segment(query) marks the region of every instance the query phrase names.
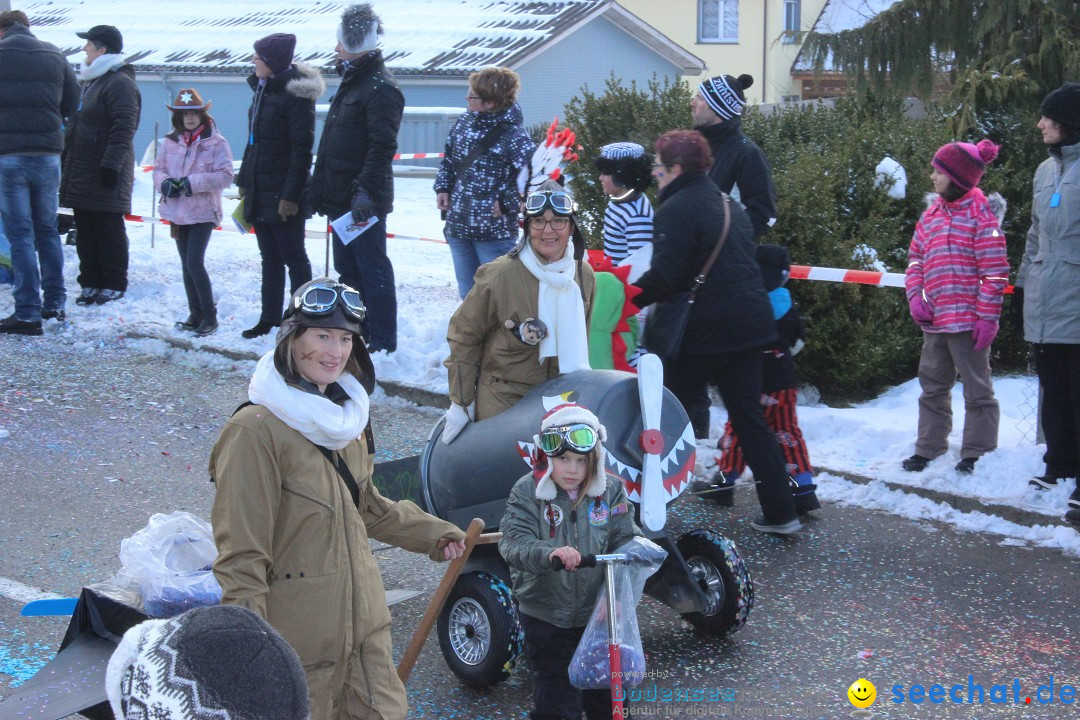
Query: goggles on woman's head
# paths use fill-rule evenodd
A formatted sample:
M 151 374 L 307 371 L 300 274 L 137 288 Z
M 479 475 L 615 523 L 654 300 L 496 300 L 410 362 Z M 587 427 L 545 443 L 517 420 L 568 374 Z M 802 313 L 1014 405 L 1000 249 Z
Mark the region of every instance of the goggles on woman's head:
M 541 450 L 550 457 L 556 457 L 560 456 L 569 450 L 581 454 L 588 453 L 596 447 L 598 440 L 597 432 L 589 425 L 582 423 L 577 423 L 559 427 L 551 427 L 543 430 L 540 435 L 540 442 Z
M 323 317 L 331 314 L 336 307 L 340 306 L 347 318 L 362 323 L 366 314 L 366 309 L 361 299 L 359 292 L 346 285 L 338 283 L 315 283 L 308 287 L 300 297 L 296 298 L 294 310 L 310 317 Z
M 527 196 L 525 202 L 525 215 L 530 216 L 540 215 L 546 208 L 550 208 L 556 215 L 569 216 L 575 211 L 575 204 L 572 198 L 568 193 L 559 191 L 536 191 Z

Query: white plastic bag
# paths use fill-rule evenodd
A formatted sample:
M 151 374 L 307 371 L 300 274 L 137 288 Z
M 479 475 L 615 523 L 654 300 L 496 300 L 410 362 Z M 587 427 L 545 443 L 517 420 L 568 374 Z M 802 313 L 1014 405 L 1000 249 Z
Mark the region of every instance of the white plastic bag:
M 614 552 L 628 556 L 627 562 L 617 564 L 615 571 L 615 612 L 619 635 L 620 678 L 622 687 L 632 687 L 640 684 L 645 676 L 645 660 L 636 611 L 646 580 L 661 566 L 667 555 L 666 551 L 648 539 L 639 537 L 629 541 Z M 592 614 L 575 652 L 568 670 L 570 683 L 580 689 L 608 689 L 611 685 L 611 676 L 608 619 L 608 588 L 606 584 L 599 594 Z
M 210 568 L 217 554 L 211 527 L 207 522 L 187 512 L 177 511 L 170 514 L 153 514 L 146 527 L 121 542 L 120 557 L 122 567 L 116 578 L 116 584 L 122 587 L 138 587 L 147 614 L 154 618 L 171 617 L 197 606 L 219 604 L 222 591 Z

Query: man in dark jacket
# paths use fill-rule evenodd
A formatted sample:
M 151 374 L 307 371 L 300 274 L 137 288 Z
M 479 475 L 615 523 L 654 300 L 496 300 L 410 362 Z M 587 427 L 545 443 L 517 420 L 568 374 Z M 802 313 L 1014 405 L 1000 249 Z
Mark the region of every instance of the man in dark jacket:
M 367 2 L 347 8 L 337 31 L 340 85 L 332 99 L 319 144 L 311 187 L 311 201 L 316 212 L 334 220 L 351 211 L 353 223 L 362 223 L 375 216 L 378 220 L 346 245 L 334 232 L 334 264 L 342 282 L 360 290 L 367 311 L 362 330 L 371 352 L 396 350 L 396 298 L 393 268 L 386 252 L 386 217 L 393 209 L 393 189 L 392 160 L 397 148 L 397 135 L 404 107 L 404 98 L 394 77 L 385 66 L 376 38 L 383 32 L 380 20 Z
M 764 154 L 756 144 L 744 135 L 741 129 L 741 112 L 746 103 L 744 90 L 753 84 L 753 77 L 744 74 L 736 78 L 729 75 L 716 76 L 701 83 L 691 105 L 694 129 L 700 131 L 709 143 L 713 158 L 713 164 L 708 176 L 721 190 L 743 206 L 752 223 L 755 239 L 759 238 L 776 222 L 775 191 L 768 162 Z M 696 438 L 709 437 L 709 399 L 707 386 L 699 387 L 687 409 L 695 429 Z
M 87 40 L 84 49 L 86 58 L 81 67 L 82 101 L 79 111 L 70 121 L 66 132 L 60 193 L 61 206 L 72 208 L 75 216 L 77 249 L 80 262 L 78 281 L 82 290 L 75 302 L 80 305 L 102 304 L 122 298 L 127 288 L 128 246 L 124 215 L 130 213 L 134 166 L 133 138 L 140 118 L 141 97 L 135 82 L 133 67 L 125 62 L 121 54 L 123 43 L 120 31 L 113 26 L 99 25 L 76 35 Z
M 0 321 L 0 332 L 33 335 L 42 335 L 42 318 L 63 320 L 66 297 L 63 274 L 63 251 L 57 228 L 57 191 L 60 181 L 60 154 L 63 144 L 63 119 L 76 111 L 78 104 L 78 86 L 71 66 L 57 48 L 34 37 L 29 30 L 29 20 L 21 10 L 0 12 L 0 219 L 11 246 L 15 309 L 11 316 Z
M 753 224 L 755 237 L 760 238 L 776 221 L 776 194 L 768 161 L 762 150 L 741 131 L 741 112 L 746 103 L 744 90 L 753 85 L 753 77 L 744 74 L 735 79 L 729 75 L 722 75 L 707 80 L 699 85 L 698 93 L 690 103 L 694 128 L 703 134 L 709 143 L 714 160 L 709 176 L 724 193 L 744 206 Z

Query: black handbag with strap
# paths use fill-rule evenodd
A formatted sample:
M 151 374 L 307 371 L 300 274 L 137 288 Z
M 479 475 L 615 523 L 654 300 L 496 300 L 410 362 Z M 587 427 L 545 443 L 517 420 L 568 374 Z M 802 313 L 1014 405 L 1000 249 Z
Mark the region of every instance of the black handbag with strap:
M 695 278 L 691 290 L 680 293 L 670 300 L 656 303 L 650 311 L 648 315 L 642 344 L 648 352 L 655 354 L 663 359 L 677 356 L 681 348 L 689 318 L 697 293 L 717 259 L 728 237 L 731 221 L 729 199 L 725 193 L 723 197 L 724 220 L 722 232 L 717 242 L 701 270 Z

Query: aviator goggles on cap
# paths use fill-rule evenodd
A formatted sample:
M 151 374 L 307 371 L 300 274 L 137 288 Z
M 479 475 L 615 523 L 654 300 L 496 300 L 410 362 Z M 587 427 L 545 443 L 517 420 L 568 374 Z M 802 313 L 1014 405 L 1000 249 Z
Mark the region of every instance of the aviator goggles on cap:
M 578 423 L 565 426 L 548 428 L 543 430 L 540 435 L 540 446 L 544 453 L 551 457 L 557 457 L 569 450 L 581 454 L 588 453 L 596 447 L 598 438 L 597 433 L 591 426 L 583 423 Z
M 310 317 L 322 317 L 332 314 L 336 307 L 341 307 L 346 317 L 357 322 L 362 322 L 366 314 L 366 309 L 361 299 L 359 292 L 345 285 L 338 283 L 315 283 L 308 287 L 294 302 L 294 310 Z
M 530 216 L 542 214 L 545 208 L 549 208 L 557 215 L 567 216 L 575 212 L 575 203 L 569 194 L 559 191 L 537 191 L 528 195 L 525 201 L 525 213 Z

